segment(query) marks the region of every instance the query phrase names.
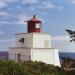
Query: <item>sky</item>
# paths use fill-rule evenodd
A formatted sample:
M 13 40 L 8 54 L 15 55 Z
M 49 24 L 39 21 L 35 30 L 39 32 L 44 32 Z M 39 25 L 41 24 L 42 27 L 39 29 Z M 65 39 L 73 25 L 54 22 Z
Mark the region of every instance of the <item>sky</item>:
M 52 36 L 52 47 L 57 48 L 58 48 L 60 52 L 75 52 L 75 42 L 70 43 L 69 40 L 70 40 L 69 37 L 68 33 L 64 30 L 67 29 L 75 30 L 75 0 L 0 0 L 0 51 L 7 51 L 9 47 L 14 47 L 15 45 L 15 35 L 16 33 L 20 33 L 23 32 L 23 33 L 27 31 L 27 26 L 25 22 L 23 21 L 26 21 L 31 18 L 34 14 L 42 20 L 43 26 L 43 32 L 46 32 L 51 34 Z

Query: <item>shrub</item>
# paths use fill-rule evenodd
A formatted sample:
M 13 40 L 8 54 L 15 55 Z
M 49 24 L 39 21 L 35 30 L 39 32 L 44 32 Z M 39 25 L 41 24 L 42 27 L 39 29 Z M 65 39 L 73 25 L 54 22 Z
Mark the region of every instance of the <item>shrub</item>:
M 70 74 L 67 74 L 69 73 L 62 68 L 53 66 L 54 65 L 47 64 L 43 62 L 39 62 L 35 61 L 36 62 L 30 61 L 19 62 L 7 61 L 0 61 L 0 75 L 70 75 L 71 74 L 72 75 L 73 75 L 72 72 L 69 72 Z

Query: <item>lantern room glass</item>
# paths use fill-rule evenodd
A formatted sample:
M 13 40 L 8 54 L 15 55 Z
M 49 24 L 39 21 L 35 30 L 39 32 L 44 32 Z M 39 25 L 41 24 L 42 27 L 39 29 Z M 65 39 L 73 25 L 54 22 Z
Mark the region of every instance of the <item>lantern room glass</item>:
M 36 24 L 36 28 L 40 28 L 40 24 Z

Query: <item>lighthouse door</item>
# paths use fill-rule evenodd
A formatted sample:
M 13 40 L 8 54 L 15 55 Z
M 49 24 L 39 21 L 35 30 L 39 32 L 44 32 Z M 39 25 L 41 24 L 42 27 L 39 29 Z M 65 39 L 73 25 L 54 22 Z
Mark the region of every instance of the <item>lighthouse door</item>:
M 17 54 L 17 60 L 19 63 L 20 59 L 20 54 Z

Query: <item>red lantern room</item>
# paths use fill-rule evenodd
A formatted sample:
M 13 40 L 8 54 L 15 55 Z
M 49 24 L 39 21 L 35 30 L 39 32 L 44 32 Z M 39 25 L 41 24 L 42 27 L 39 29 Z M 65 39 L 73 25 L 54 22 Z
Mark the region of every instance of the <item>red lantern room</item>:
M 28 31 L 28 33 L 35 32 L 39 32 L 39 34 L 42 30 L 42 26 L 41 22 L 42 24 L 41 20 L 37 19 L 36 16 L 37 15 L 33 15 L 32 19 L 28 20 L 27 23 L 28 27 L 27 25 Z

